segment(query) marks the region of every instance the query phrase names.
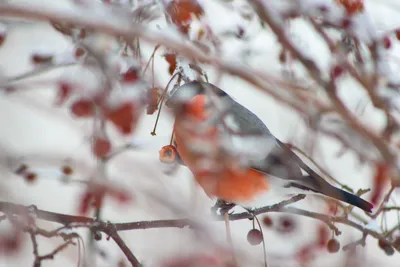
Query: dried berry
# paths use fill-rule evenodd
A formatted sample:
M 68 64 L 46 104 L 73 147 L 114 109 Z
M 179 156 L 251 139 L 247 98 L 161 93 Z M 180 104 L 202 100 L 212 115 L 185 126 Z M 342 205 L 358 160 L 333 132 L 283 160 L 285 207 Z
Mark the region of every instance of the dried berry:
M 292 232 L 295 228 L 295 223 L 292 217 L 286 216 L 282 216 L 280 219 L 279 226 L 278 230 L 282 233 L 288 233 Z
M 327 248 L 328 252 L 333 253 L 334 253 L 338 252 L 340 248 L 340 244 L 338 240 L 333 238 L 334 239 L 330 239 L 327 244 Z
M 173 74 L 175 70 L 177 65 L 176 56 L 175 54 L 167 53 L 169 54 L 165 54 L 164 57 L 168 63 L 169 64 L 169 68 L 168 70 L 170 75 L 172 75 Z
M 256 229 L 253 229 L 249 231 L 247 235 L 247 240 L 251 245 L 256 246 L 254 245 L 259 245 L 263 240 L 263 236 L 260 230 Z
M 151 115 L 152 114 L 158 109 L 159 93 L 159 89 L 155 87 L 154 88 L 150 88 L 146 93 L 146 94 L 147 114 Z
M 272 220 L 269 216 L 265 216 L 263 219 L 263 224 L 268 227 L 271 227 L 273 225 L 273 221 Z

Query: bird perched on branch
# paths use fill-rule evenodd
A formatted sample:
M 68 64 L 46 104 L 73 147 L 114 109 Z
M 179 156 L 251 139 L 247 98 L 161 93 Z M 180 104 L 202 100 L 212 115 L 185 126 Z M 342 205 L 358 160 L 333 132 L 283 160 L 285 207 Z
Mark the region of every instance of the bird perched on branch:
M 289 147 L 273 136 L 264 123 L 253 113 L 230 97 L 226 92 L 209 83 L 193 81 L 178 87 L 168 98 L 166 105 L 173 109 L 175 115 L 174 132 L 174 138 L 178 154 L 183 164 L 187 166 L 193 174 L 197 182 L 210 197 L 216 197 L 225 201 L 233 203 L 246 202 L 270 190 L 275 190 L 290 193 L 318 193 L 345 202 L 370 213 L 374 205 L 357 196 L 333 186 L 303 162 Z

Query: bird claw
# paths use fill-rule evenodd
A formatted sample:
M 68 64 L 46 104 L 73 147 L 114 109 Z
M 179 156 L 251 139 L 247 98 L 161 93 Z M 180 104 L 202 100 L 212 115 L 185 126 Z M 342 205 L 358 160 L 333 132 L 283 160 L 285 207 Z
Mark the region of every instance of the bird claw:
M 236 206 L 237 205 L 233 203 L 229 203 L 223 200 L 219 199 L 218 199 L 214 206 L 211 209 L 211 211 L 217 215 L 218 215 L 218 209 L 220 212 L 220 214 L 228 213 L 230 215 L 234 213 L 233 211 L 231 212 L 229 212 L 232 208 Z
M 254 211 L 256 210 L 253 208 L 247 208 L 243 207 L 251 216 L 252 217 L 248 218 L 252 220 L 255 216 Z

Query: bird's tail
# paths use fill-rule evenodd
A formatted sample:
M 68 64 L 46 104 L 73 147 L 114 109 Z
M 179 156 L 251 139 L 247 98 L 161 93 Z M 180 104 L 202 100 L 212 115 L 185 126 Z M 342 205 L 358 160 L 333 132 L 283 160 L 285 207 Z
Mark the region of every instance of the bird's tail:
M 316 178 L 312 176 L 308 176 L 306 179 L 313 185 L 311 188 L 318 192 L 333 198 L 347 203 L 357 207 L 367 212 L 371 213 L 373 206 L 372 204 L 355 195 L 341 189 L 335 187 L 330 184 L 324 180 Z
M 370 213 L 372 212 L 373 205 L 370 203 L 364 200 L 356 195 L 350 193 L 338 188 L 336 188 L 332 186 L 333 188 L 332 190 L 337 191 L 330 195 L 327 191 L 325 194 L 338 200 L 340 200 L 352 205 L 358 207 L 363 210 Z

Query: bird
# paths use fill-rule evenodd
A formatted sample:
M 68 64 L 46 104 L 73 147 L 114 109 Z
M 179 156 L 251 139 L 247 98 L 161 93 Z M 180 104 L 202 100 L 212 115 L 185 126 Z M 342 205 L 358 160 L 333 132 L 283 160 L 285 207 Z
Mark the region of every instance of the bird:
M 334 186 L 329 183 L 310 167 L 288 146 L 275 137 L 260 118 L 248 109 L 239 103 L 223 90 L 211 83 L 200 81 L 190 81 L 174 89 L 169 95 L 165 103 L 167 107 L 172 109 L 175 116 L 175 120 L 173 128 L 173 136 L 180 164 L 189 168 L 197 182 L 209 197 L 216 197 L 221 200 L 231 203 L 238 203 L 251 200 L 269 190 L 278 190 L 284 192 L 303 192 L 307 194 L 320 194 L 350 204 L 371 214 L 373 205 L 367 201 L 355 195 Z M 237 154 L 246 154 L 246 148 L 250 159 L 246 160 L 237 160 Z M 239 144 L 237 149 L 240 153 L 235 154 L 234 144 Z

